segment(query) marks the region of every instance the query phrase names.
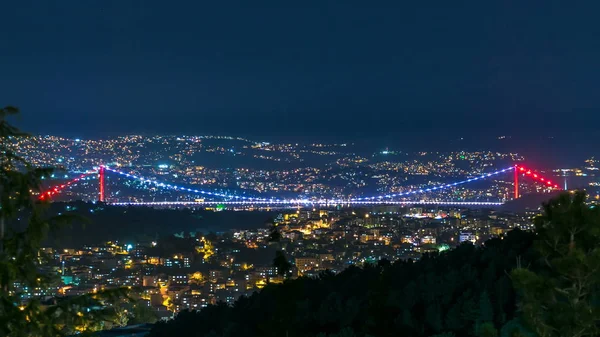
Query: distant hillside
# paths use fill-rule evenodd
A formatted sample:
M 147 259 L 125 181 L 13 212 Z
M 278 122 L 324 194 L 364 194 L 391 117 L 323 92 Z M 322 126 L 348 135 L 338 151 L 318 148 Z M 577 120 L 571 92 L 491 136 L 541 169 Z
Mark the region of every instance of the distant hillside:
M 83 220 L 74 220 L 72 225 L 51 233 L 47 244 L 60 247 L 77 247 L 83 244 L 93 244 L 111 240 L 130 240 L 151 239 L 159 235 L 166 235 L 184 231 L 216 232 L 234 229 L 251 229 L 263 227 L 268 219 L 272 218 L 276 214 L 269 212 L 243 212 L 227 211 L 217 212 L 198 210 L 181 210 L 159 209 L 140 207 L 121 207 L 81 202 L 72 203 L 54 203 L 50 205 L 49 214 L 70 214 Z M 19 223 L 13 226 L 25 226 L 24 219 Z
M 513 200 L 507 202 L 502 206 L 502 210 L 504 211 L 516 213 L 524 212 L 528 210 L 537 210 L 541 206 L 543 202 L 547 201 L 552 198 L 557 196 L 562 191 L 556 191 L 549 193 L 544 193 L 530 194 L 522 195 L 519 199 Z

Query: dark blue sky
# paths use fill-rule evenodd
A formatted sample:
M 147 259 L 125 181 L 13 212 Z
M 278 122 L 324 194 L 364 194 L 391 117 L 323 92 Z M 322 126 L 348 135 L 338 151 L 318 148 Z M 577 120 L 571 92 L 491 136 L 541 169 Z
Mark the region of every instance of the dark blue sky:
M 23 110 L 22 126 L 36 132 L 86 135 L 112 133 L 143 132 L 227 133 L 268 138 L 280 136 L 326 138 L 370 136 L 395 139 L 416 131 L 430 132 L 433 143 L 441 134 L 461 135 L 476 129 L 478 133 L 544 136 L 553 132 L 595 131 L 600 120 L 600 4 L 596 1 L 355 1 L 255 1 L 73 0 L 45 1 L 22 0 L 1 2 L 0 105 L 17 105 Z

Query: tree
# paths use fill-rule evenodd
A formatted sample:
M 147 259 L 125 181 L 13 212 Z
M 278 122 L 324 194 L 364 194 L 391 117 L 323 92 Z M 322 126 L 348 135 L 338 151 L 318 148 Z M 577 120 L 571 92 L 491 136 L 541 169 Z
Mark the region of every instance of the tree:
M 0 336 L 57 336 L 77 331 L 84 332 L 100 328 L 103 321 L 111 321 L 115 318 L 106 310 L 98 310 L 108 302 L 114 303 L 126 297 L 126 291 L 122 289 L 100 292 L 83 296 L 59 299 L 56 303 L 43 308 L 39 299 L 30 300 L 26 302 L 22 301 L 16 285 L 33 289 L 47 287 L 57 275 L 39 271 L 46 258 L 40 254 L 41 245 L 49 232 L 67 224 L 71 219 L 66 215 L 48 217 L 45 212 L 43 196 L 37 197 L 41 191 L 41 180 L 52 173 L 52 168 L 36 168 L 14 152 L 18 141 L 27 135 L 10 124 L 7 119 L 19 113 L 18 109 L 13 107 L 0 108 Z M 25 214 L 29 224 L 23 231 L 8 227 L 18 214 Z
M 500 333 L 500 337 L 535 337 L 537 336 L 525 327 L 523 325 L 520 318 L 515 318 L 509 321 L 502 326 Z
M 129 320 L 129 316 L 127 310 L 117 306 L 110 309 L 115 312 L 114 313 L 114 317 L 113 324 L 118 327 L 126 326 L 128 324 Z
M 205 280 L 203 275 L 201 272 L 197 271 L 189 275 L 189 282 L 192 284 L 201 285 L 203 284 Z
M 209 240 L 208 237 L 204 238 L 203 236 L 202 240 L 204 247 L 202 251 L 204 253 L 203 258 L 206 261 L 210 261 L 211 257 L 214 256 L 215 252 L 214 253 L 215 249 L 214 246 L 212 242 L 215 242 Z
M 289 271 L 290 271 L 292 266 L 290 262 L 288 260 L 283 251 L 276 251 L 276 253 L 275 257 L 273 261 L 273 266 L 277 269 L 277 273 L 282 276 L 284 276 L 288 275 Z
M 493 322 L 494 318 L 493 307 L 488 295 L 487 291 L 484 290 L 480 296 L 479 304 L 479 308 L 478 312 L 479 316 L 475 326 L 475 331 L 477 336 L 482 337 L 493 337 L 497 336 L 497 331 L 494 326 Z
M 521 297 L 520 308 L 526 322 L 540 337 L 551 337 L 555 336 L 572 337 L 597 336 L 600 332 L 597 324 L 600 319 L 600 311 L 596 301 L 598 301 L 600 280 L 600 208 L 586 204 L 587 195 L 583 190 L 573 193 L 563 193 L 543 205 L 543 214 L 535 219 L 535 225 L 538 236 L 535 247 L 541 258 L 541 266 L 534 271 L 522 267 L 514 270 L 511 275 L 516 288 L 520 290 Z
M 447 332 L 448 333 L 437 334 L 429 337 L 455 337 L 455 334 L 451 332 Z
M 133 317 L 129 319 L 129 324 L 155 323 L 158 319 L 158 317 L 152 308 L 146 305 L 142 302 L 139 302 L 134 305 L 132 312 Z
M 443 326 L 441 315 L 441 311 L 440 307 L 438 303 L 431 303 L 426 307 L 425 316 L 425 320 L 429 326 L 434 332 L 438 333 L 442 330 Z
M 277 225 L 272 225 L 270 229 L 270 231 L 268 239 L 269 242 L 280 242 L 282 236 L 279 230 Z
M 479 337 L 496 337 L 498 336 L 498 332 L 497 330 L 491 322 L 485 322 L 481 324 L 478 324 L 477 329 L 478 330 L 476 335 Z

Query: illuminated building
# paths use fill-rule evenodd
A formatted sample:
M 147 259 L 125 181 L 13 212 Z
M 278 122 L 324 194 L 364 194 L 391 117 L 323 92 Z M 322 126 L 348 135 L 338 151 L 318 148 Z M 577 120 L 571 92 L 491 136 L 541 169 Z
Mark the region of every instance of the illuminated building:
M 461 232 L 459 236 L 459 242 L 465 242 L 470 241 L 468 242 L 476 243 L 477 239 L 477 236 L 474 234 L 470 232 Z
M 303 272 L 314 269 L 319 267 L 319 261 L 317 258 L 313 257 L 296 257 L 295 260 L 295 264 L 299 271 Z

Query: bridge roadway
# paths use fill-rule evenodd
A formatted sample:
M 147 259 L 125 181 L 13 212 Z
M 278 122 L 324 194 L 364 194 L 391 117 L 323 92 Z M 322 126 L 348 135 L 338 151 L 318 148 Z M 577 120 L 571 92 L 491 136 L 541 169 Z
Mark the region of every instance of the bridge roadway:
M 256 205 L 267 206 L 316 206 L 353 205 L 435 205 L 462 206 L 500 206 L 504 204 L 503 202 L 480 202 L 458 201 L 385 201 L 381 200 L 361 201 L 327 200 L 257 200 L 253 201 L 175 201 L 141 202 L 114 202 L 109 204 L 117 206 L 196 206 L 227 205 L 250 206 Z

